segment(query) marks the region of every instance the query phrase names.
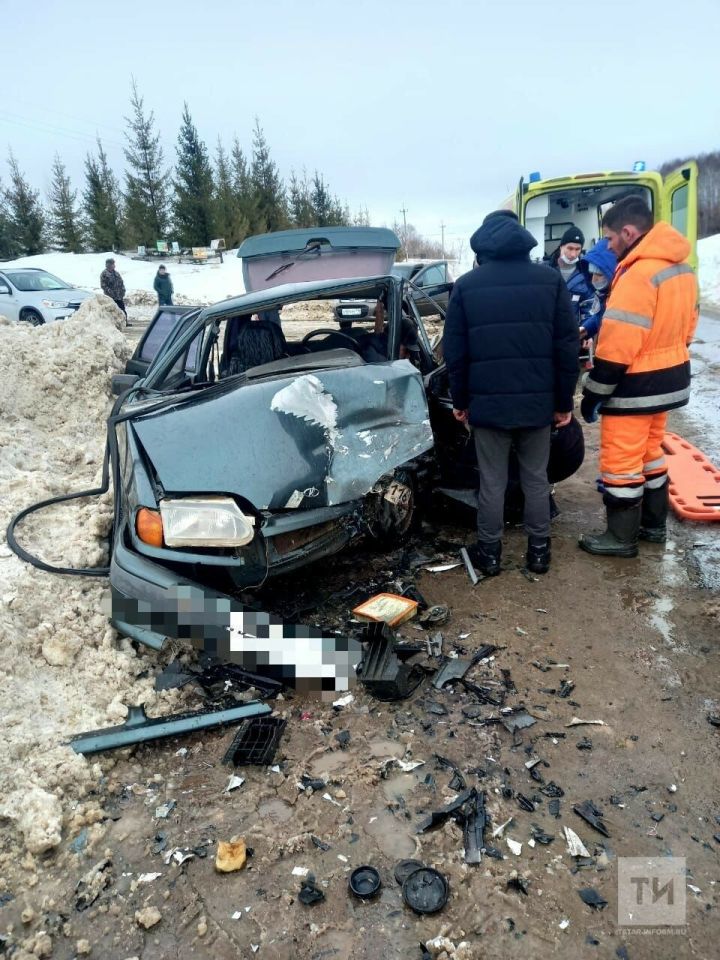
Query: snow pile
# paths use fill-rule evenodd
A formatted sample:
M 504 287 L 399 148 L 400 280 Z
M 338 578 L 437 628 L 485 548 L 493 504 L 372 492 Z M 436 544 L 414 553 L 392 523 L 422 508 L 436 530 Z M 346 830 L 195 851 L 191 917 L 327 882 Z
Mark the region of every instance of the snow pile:
M 107 297 L 95 297 L 65 322 L 37 328 L 0 319 L 0 366 L 4 372 L 0 400 L 0 530 L 0 615 L 3 748 L 0 752 L 0 816 L 15 823 L 30 853 L 37 854 L 58 845 L 72 802 L 79 800 L 96 784 L 102 772 L 100 763 L 87 761 L 62 744 L 70 734 L 124 721 L 126 704 L 144 701 L 152 708 L 160 699 L 172 702 L 174 698 L 152 693 L 153 676 L 138 677 L 148 666 L 127 641 L 119 640 L 100 607 L 108 582 L 102 578 L 65 577 L 44 573 L 16 558 L 5 541 L 6 523 L 23 507 L 52 495 L 99 486 L 105 441 L 105 421 L 112 404 L 110 377 L 123 369 L 131 350 L 122 332 L 123 316 Z M 53 507 L 29 518 L 17 530 L 20 544 L 49 562 L 72 566 L 93 566 L 107 563 L 106 538 L 111 519 L 110 496 Z
M 702 303 L 720 310 L 720 234 L 715 235 L 698 241 L 699 279 Z
M 152 285 L 160 262 L 167 266 L 175 291 L 173 301 L 179 304 L 209 304 L 240 295 L 244 292 L 241 260 L 237 258 L 236 251 L 226 251 L 222 265 L 216 258 L 203 264 L 179 263 L 172 260 L 142 261 L 118 254 L 106 253 L 84 254 L 50 253 L 20 258 L 2 265 L 5 270 L 14 267 L 30 267 L 44 269 L 68 283 L 91 291 L 100 292 L 100 275 L 104 268 L 106 257 L 113 256 L 126 288 L 126 299 L 129 304 L 141 303 L 156 304 L 157 299 Z

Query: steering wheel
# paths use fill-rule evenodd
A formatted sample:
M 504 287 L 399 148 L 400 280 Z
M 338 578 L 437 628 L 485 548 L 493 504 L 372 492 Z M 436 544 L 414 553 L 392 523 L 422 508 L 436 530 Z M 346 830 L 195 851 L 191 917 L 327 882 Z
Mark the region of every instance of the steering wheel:
M 313 330 L 304 336 L 301 342 L 303 346 L 307 346 L 310 340 L 321 335 L 328 336 L 339 337 L 348 342 L 349 345 L 356 353 L 358 349 L 358 343 L 350 336 L 337 330 L 324 328 L 322 329 Z

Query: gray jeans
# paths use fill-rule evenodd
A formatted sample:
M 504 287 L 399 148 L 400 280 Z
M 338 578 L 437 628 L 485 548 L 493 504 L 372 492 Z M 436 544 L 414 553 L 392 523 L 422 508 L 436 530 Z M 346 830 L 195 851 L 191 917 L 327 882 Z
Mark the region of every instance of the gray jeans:
M 500 540 L 503 534 L 505 493 L 508 479 L 508 468 L 511 445 L 515 448 L 519 464 L 520 481 L 525 499 L 524 518 L 525 530 L 529 536 L 550 537 L 550 512 L 549 501 L 550 487 L 547 476 L 551 430 L 550 426 L 544 428 L 507 430 L 473 427 L 479 472 L 478 517 L 478 541 L 491 542 Z

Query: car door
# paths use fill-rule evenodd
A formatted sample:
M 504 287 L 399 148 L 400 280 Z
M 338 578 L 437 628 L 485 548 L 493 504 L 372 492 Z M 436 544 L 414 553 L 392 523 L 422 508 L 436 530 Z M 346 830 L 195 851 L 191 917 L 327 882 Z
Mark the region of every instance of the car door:
M 150 365 L 155 359 L 163 348 L 174 340 L 182 331 L 199 308 L 195 306 L 163 306 L 158 309 L 140 340 L 132 357 L 127 363 L 125 373 L 144 377 Z
M 691 160 L 664 177 L 661 211 L 662 218 L 668 222 L 687 238 L 691 246 L 689 262 L 697 270 L 697 239 L 698 225 L 697 192 L 698 170 L 697 164 Z
M 415 290 L 413 294 L 413 298 L 421 315 L 426 316 L 437 314 L 436 304 L 446 311 L 449 299 L 449 292 L 447 268 L 447 263 L 439 263 L 429 265 L 418 272 L 412 280 L 416 287 L 420 287 L 423 292 Z
M 20 306 L 17 292 L 8 278 L 2 273 L 0 273 L 0 315 L 4 316 L 11 321 L 19 321 L 19 316 Z

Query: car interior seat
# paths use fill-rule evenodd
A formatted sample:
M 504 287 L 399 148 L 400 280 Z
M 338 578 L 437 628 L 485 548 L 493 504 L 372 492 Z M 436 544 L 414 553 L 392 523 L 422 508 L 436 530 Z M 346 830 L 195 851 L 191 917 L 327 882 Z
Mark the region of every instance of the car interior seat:
M 221 376 L 232 376 L 245 371 L 250 368 L 274 361 L 287 356 L 287 344 L 281 328 L 276 322 L 265 320 L 254 320 L 249 316 L 234 317 L 230 322 L 221 367 Z

